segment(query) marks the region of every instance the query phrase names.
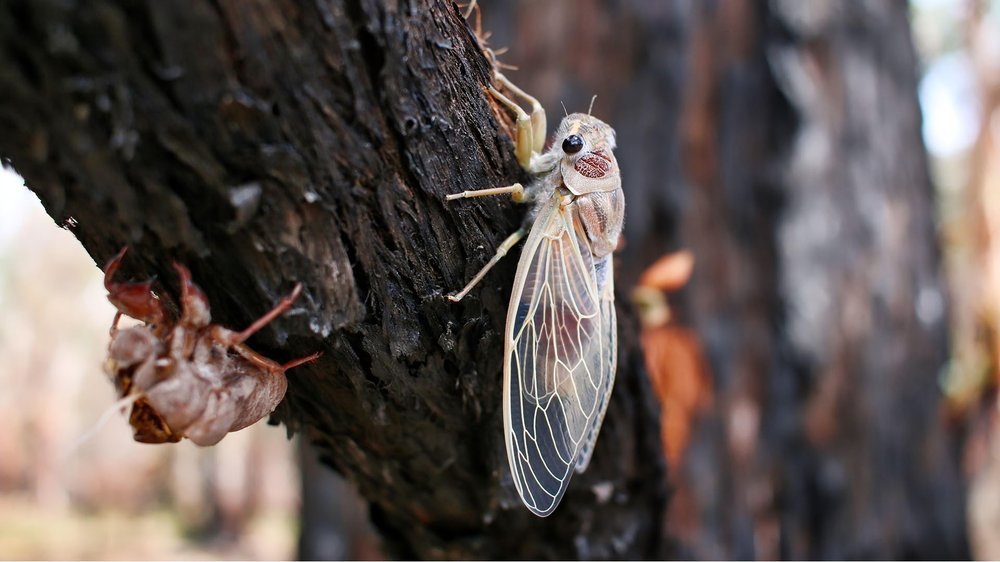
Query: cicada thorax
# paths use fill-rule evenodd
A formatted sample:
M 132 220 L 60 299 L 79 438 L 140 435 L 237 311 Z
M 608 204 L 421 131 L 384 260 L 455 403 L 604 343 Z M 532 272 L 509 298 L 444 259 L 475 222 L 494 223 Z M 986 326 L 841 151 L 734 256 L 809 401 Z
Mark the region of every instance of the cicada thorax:
M 601 146 L 586 152 L 575 158 L 564 158 L 560 164 L 560 171 L 565 187 L 575 195 L 579 196 L 593 193 L 612 192 L 621 189 L 621 179 L 618 164 L 610 148 L 606 146 Z
M 599 148 L 582 155 L 574 161 L 567 159 L 562 162 L 561 169 L 564 187 L 575 196 L 572 202 L 574 219 L 583 230 L 583 235 L 589 243 L 589 248 L 596 259 L 609 255 L 615 248 L 622 229 L 624 217 L 624 198 L 618 166 L 613 154 L 608 148 Z

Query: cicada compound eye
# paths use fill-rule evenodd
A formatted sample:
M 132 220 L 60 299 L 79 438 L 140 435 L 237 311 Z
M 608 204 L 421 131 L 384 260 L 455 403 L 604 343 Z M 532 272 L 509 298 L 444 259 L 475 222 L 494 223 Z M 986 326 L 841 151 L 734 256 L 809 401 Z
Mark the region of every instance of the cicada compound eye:
M 570 135 L 563 141 L 562 146 L 563 151 L 568 154 L 574 154 L 579 152 L 583 147 L 584 143 L 582 138 L 577 134 Z

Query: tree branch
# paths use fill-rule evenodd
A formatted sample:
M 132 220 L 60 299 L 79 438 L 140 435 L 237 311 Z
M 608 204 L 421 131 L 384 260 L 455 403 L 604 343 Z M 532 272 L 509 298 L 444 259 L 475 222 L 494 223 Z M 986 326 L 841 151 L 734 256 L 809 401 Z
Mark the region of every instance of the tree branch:
M 241 329 L 299 281 L 305 290 L 293 309 L 250 340 L 254 347 L 279 361 L 323 350 L 321 361 L 290 373 L 290 389 L 277 417 L 315 442 L 327 463 L 357 482 L 391 551 L 406 557 L 643 557 L 655 551 L 665 494 L 656 423 L 630 317 L 622 310 L 620 378 L 590 470 L 575 480 L 555 516 L 539 521 L 521 507 L 507 475 L 500 421 L 502 330 L 515 259 L 507 259 L 460 305 L 443 298 L 477 270 L 524 213 L 502 199 L 444 203 L 444 193 L 509 183 L 521 177 L 509 139 L 483 90 L 489 82 L 490 67 L 455 5 L 441 1 L 196 2 L 92 2 L 72 6 L 51 0 L 0 1 L 0 154 L 21 173 L 57 223 L 74 217 L 77 237 L 99 265 L 126 244 L 132 248 L 122 276 L 158 278 L 173 290 L 170 260 L 186 263 L 211 300 L 216 322 Z M 599 504 L 594 485 L 611 490 Z

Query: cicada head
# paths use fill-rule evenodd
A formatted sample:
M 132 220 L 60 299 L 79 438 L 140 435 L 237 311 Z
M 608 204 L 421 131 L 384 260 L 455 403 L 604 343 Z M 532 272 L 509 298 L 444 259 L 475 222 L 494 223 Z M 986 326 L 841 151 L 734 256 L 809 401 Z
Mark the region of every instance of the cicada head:
M 121 313 L 150 324 L 162 324 L 167 317 L 165 309 L 153 291 L 153 283 L 150 281 L 134 283 L 123 283 L 114 281 L 113 279 L 127 251 L 127 246 L 109 261 L 105 268 L 104 284 L 108 292 L 108 299 Z
M 589 193 L 614 191 L 621 188 L 620 171 L 613 152 L 616 145 L 614 129 L 602 121 L 588 114 L 576 113 L 565 116 L 555 134 L 554 150 L 562 150 L 560 169 L 564 185 L 575 195 L 584 195 Z

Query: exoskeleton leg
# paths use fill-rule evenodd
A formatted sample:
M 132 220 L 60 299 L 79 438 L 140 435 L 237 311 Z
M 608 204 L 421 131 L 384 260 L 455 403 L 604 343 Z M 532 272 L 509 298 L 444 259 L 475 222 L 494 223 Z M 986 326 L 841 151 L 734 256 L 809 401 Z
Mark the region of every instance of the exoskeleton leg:
M 256 365 L 266 372 L 274 374 L 282 373 L 293 368 L 313 361 L 317 359 L 321 356 L 321 352 L 316 352 L 307 356 L 292 360 L 284 364 L 280 364 L 260 354 L 243 344 L 235 344 L 231 348 L 247 360 Z
M 233 345 L 244 342 L 255 333 L 288 310 L 300 294 L 302 289 L 301 284 L 297 283 L 290 294 L 285 297 L 273 308 L 255 321 L 248 327 L 242 331 L 233 333 L 230 341 L 226 342 L 230 345 Z
M 123 315 L 122 311 L 116 311 L 112 324 L 109 331 L 109 336 L 114 337 L 118 330 L 118 325 Z
M 477 285 L 493 266 L 495 266 L 508 252 L 513 247 L 528 233 L 523 227 L 509 236 L 497 249 L 495 254 L 490 260 L 473 278 L 461 291 L 448 296 L 451 301 L 456 302 L 460 301 L 473 288 Z
M 281 373 L 302 364 L 316 360 L 322 354 L 318 352 L 305 357 L 293 360 L 281 365 L 243 345 L 246 340 L 269 323 L 288 310 L 300 294 L 302 289 L 301 284 L 296 284 L 291 293 L 285 297 L 273 308 L 241 332 L 235 332 L 219 327 L 213 330 L 212 335 L 220 344 L 230 347 L 249 361 L 269 372 L 276 372 Z
M 465 11 L 463 14 L 463 18 L 468 19 L 471 15 L 478 7 L 478 0 L 471 0 L 465 7 Z

